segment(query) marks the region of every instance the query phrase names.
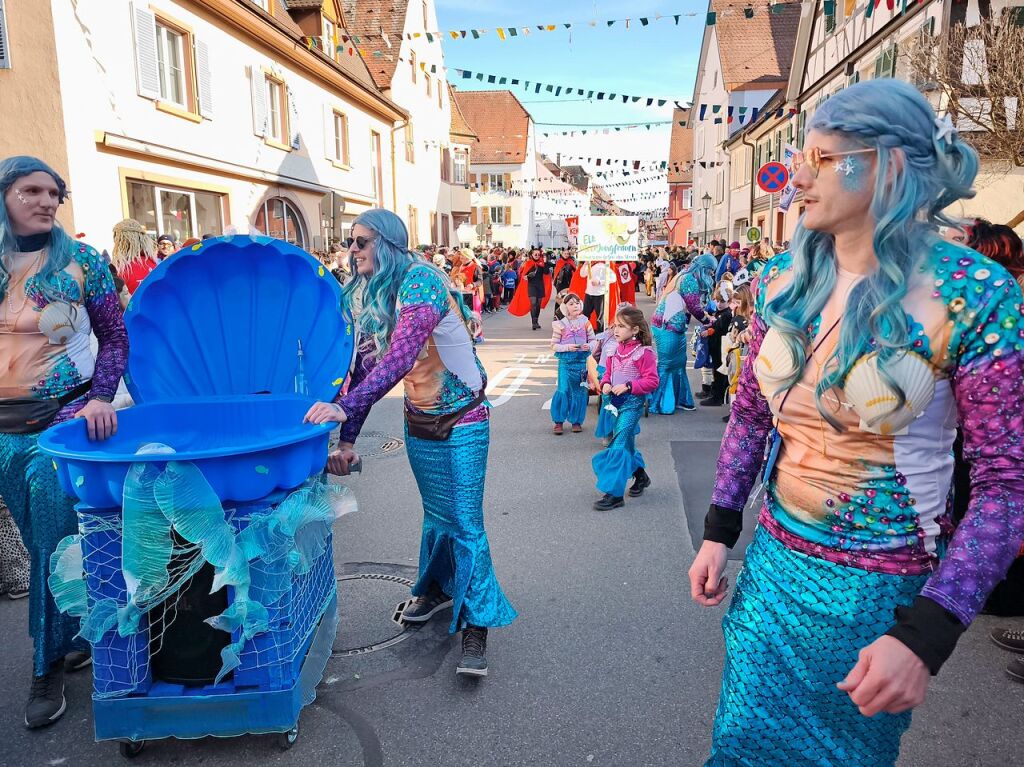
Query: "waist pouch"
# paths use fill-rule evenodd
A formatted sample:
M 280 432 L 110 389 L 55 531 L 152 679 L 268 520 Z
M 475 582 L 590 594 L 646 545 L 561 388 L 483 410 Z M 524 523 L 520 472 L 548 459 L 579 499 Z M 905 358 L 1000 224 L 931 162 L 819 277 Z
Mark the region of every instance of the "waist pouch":
M 479 393 L 472 401 L 462 408 L 450 414 L 435 414 L 415 413 L 405 409 L 405 418 L 409 436 L 432 441 L 446 441 L 450 438 L 452 430 L 459 421 L 468 413 L 483 403 L 485 399 L 485 392 L 482 388 Z
M 48 428 L 63 407 L 88 393 L 91 387 L 91 381 L 82 384 L 58 398 L 39 399 L 33 398 L 0 399 L 0 433 L 17 434 L 30 434 L 40 432 Z

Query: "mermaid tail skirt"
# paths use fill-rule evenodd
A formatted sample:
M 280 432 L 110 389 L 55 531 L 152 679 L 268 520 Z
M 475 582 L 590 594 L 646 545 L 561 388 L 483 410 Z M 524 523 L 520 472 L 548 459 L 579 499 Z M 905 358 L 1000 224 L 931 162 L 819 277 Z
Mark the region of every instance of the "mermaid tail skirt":
M 589 398 L 589 390 L 586 385 L 587 363 L 590 353 L 585 351 L 582 352 L 556 352 L 559 361 L 557 389 L 551 402 L 551 416 L 554 423 L 582 424 L 585 420 Z
M 38 450 L 36 434 L 23 435 L 0 433 L 0 495 L 7 504 L 30 558 L 29 632 L 34 642 L 33 666 L 36 676 L 45 673 L 51 664 L 74 650 L 87 650 L 89 645 L 83 640 L 74 640 L 80 628 L 80 619 L 60 613 L 51 595 L 47 583 L 50 556 L 64 537 L 78 533 L 75 501 L 64 494 L 59 485 L 51 459 Z
M 600 439 L 610 437 L 614 432 L 616 417 L 607 407 L 609 403 L 609 399 L 607 395 L 601 395 L 599 412 L 595 429 L 595 436 Z
M 705 767 L 794 767 L 798 765 L 892 767 L 898 758 L 900 737 L 910 724 L 910 713 L 863 717 L 847 695 L 835 687 L 856 664 L 859 651 L 891 628 L 895 606 L 910 604 L 923 586 L 926 576 L 902 576 L 866 572 L 792 551 L 759 526 L 748 549 L 734 597 L 723 622 L 726 650 L 721 696 L 715 720 L 711 755 Z
M 627 395 L 626 400 L 618 409 L 612 442 L 607 448 L 593 457 L 592 467 L 597 479 L 596 486 L 600 492 L 619 497 L 624 495 L 627 484 L 634 473 L 645 466 L 643 458 L 635 446 L 635 439 L 639 431 L 639 424 L 643 411 L 644 398 L 636 395 Z
M 516 612 L 504 595 L 494 573 L 484 522 L 483 506 L 484 484 L 489 444 L 489 421 L 455 426 L 448 441 L 423 440 L 406 435 L 408 457 L 422 498 L 424 513 L 418 579 L 412 590 L 414 596 L 427 594 L 431 585 L 436 584 L 453 599 L 453 619 L 449 630 L 453 633 L 468 625 L 491 628 L 507 625 L 516 618 Z
M 650 412 L 657 414 L 673 414 L 678 407 L 685 406 L 691 408 L 695 405 L 686 372 L 686 347 L 685 334 L 675 332 L 662 328 L 653 328 L 653 332 L 658 360 L 659 386 L 651 396 Z

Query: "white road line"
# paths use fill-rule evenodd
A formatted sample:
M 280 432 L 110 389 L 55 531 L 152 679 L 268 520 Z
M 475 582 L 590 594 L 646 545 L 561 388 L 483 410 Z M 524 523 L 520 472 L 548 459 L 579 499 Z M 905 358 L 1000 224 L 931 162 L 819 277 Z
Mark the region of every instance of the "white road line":
M 550 411 L 553 399 L 554 398 L 550 398 L 543 404 L 542 409 L 542 411 Z
M 543 355 L 538 355 L 535 361 L 535 364 L 544 364 L 551 360 L 550 355 L 542 354 Z
M 487 389 L 487 394 L 492 408 L 498 407 L 509 401 L 518 391 L 527 380 L 532 372 L 532 368 L 526 367 L 506 367 L 490 380 Z M 516 376 L 508 386 L 504 387 L 504 392 L 496 399 L 491 399 L 491 393 L 497 390 L 500 383 L 510 376 L 515 372 Z

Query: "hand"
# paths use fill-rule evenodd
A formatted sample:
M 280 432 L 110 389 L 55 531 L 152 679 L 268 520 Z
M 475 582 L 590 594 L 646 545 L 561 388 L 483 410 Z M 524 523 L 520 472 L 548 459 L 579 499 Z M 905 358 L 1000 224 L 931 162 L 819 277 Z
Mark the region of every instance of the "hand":
M 737 343 L 744 345 L 749 344 L 752 338 L 752 333 L 750 329 L 747 329 L 740 332 L 737 337 Z
M 610 384 L 604 384 L 602 387 L 602 393 L 605 394 L 609 394 L 612 392 L 612 388 Z
M 858 661 L 845 679 L 837 684 L 838 689 L 847 692 L 864 717 L 872 717 L 881 712 L 898 714 L 920 705 L 925 700 L 930 673 L 922 660 L 904 644 L 894 637 L 884 635 L 860 651 Z
M 612 394 L 617 395 L 621 395 L 625 394 L 629 392 L 629 386 L 626 384 L 619 384 L 621 385 L 614 386 L 611 390 Z
M 347 420 L 347 416 L 342 408 L 338 405 L 334 403 L 330 403 L 316 402 L 309 410 L 304 417 L 303 423 L 310 423 L 315 425 L 319 425 L 330 422 L 336 422 L 343 425 Z
M 84 407 L 77 413 L 76 418 L 85 418 L 87 427 L 89 441 L 103 441 L 116 434 L 117 430 L 117 419 L 116 412 L 111 404 L 100 400 L 94 399 L 88 401 Z
M 688 572 L 691 586 L 691 596 L 694 601 L 702 606 L 711 607 L 719 605 L 724 599 L 728 590 L 728 579 L 723 575 L 726 567 L 728 550 L 725 544 L 705 540 Z
M 327 465 L 327 472 L 337 476 L 349 476 L 352 467 L 360 462 L 360 458 L 356 452 L 351 448 L 343 447 L 329 454 Z

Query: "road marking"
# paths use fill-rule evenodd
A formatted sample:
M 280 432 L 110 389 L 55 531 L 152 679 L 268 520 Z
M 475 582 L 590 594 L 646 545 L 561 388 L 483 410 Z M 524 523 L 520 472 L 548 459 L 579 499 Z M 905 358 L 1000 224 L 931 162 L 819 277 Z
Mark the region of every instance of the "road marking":
M 526 357 L 526 356 L 525 352 L 524 354 L 520 354 L 516 359 L 514 364 L 520 364 L 524 362 Z
M 553 398 L 549 398 L 542 406 L 542 411 L 549 410 L 551 409 Z
M 532 369 L 528 367 L 505 367 L 495 377 L 490 380 L 486 391 L 492 408 L 498 407 L 509 401 L 518 391 L 530 376 Z M 503 393 L 496 399 L 491 399 L 491 393 L 497 389 L 500 383 L 514 373 L 516 373 L 515 379 L 505 388 Z
M 544 364 L 551 360 L 551 356 L 544 354 L 538 355 L 535 361 L 535 364 Z

